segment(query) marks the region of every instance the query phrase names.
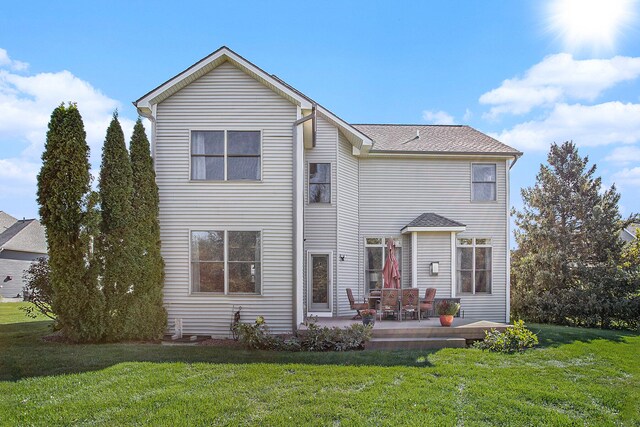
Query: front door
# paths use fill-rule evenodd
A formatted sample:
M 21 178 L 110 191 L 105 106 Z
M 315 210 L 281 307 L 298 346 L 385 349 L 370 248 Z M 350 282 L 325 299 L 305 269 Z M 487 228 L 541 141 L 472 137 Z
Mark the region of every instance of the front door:
M 310 314 L 330 316 L 331 314 L 332 284 L 333 270 L 331 252 L 308 252 L 307 267 L 308 276 L 307 285 L 307 312 Z

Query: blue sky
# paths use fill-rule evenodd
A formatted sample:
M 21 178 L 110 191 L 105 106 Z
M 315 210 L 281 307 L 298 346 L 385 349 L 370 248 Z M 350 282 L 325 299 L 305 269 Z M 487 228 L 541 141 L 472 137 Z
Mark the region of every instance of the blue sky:
M 606 185 L 615 183 L 622 195 L 622 213 L 640 212 L 640 51 L 639 2 L 631 0 L 609 0 L 605 9 L 597 10 L 601 0 L 411 2 L 347 1 L 315 2 L 216 1 L 192 2 L 180 7 L 174 2 L 8 2 L 0 15 L 0 209 L 18 217 L 37 217 L 35 182 L 50 112 L 62 101 L 76 101 L 85 120 L 95 173 L 99 166 L 100 149 L 112 111 L 117 108 L 128 135 L 137 116 L 131 102 L 224 44 L 270 73 L 280 77 L 351 123 L 457 123 L 470 125 L 526 153 L 512 170 L 512 205 L 521 206 L 519 188 L 532 185 L 551 142 L 572 139 L 597 167 Z

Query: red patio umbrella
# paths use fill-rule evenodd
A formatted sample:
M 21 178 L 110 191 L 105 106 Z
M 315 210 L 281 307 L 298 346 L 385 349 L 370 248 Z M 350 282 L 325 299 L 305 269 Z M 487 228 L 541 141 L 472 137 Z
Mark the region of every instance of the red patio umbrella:
M 400 278 L 399 267 L 397 259 L 395 253 L 395 244 L 393 239 L 387 239 L 387 255 L 384 266 L 382 272 L 383 277 L 384 281 L 384 288 L 393 288 L 398 289 L 401 287 Z

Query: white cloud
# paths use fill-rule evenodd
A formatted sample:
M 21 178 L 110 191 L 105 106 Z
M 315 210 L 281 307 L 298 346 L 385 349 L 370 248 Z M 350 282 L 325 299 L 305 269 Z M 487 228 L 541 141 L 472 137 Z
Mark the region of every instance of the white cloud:
M 0 203 L 9 203 L 9 193 L 24 196 L 30 194 L 35 201 L 35 178 L 40 168 L 41 162 L 40 157 L 43 151 L 49 119 L 53 110 L 62 103 L 76 102 L 82 116 L 91 152 L 92 170 L 99 169 L 101 150 L 107 129 L 115 109 L 122 107 L 119 102 L 110 98 L 89 83 L 75 76 L 69 71 L 42 73 L 31 75 L 17 74 L 5 68 L 0 70 L 0 144 L 17 148 L 10 157 L 0 158 Z M 134 121 L 120 115 L 119 119 L 127 141 L 132 133 Z M 7 63 L 6 51 L 0 48 L 0 64 L 16 70 L 16 61 Z
M 473 112 L 469 109 L 467 108 L 463 117 L 463 121 L 466 122 L 467 122 L 474 116 Z
M 559 53 L 545 58 L 525 72 L 524 77 L 516 77 L 503 81 L 501 86 L 482 95 L 478 101 L 482 104 L 493 106 L 485 117 L 495 118 L 502 114 L 525 114 L 537 107 L 549 107 L 558 102 L 563 102 L 571 100 L 588 101 L 593 101 L 606 90 L 621 82 L 635 79 L 640 76 L 640 57 L 628 57 L 618 56 L 608 59 L 575 60 L 569 53 Z
M 28 63 L 16 60 L 13 60 L 9 57 L 8 52 L 4 49 L 0 48 L 0 68 L 8 68 L 15 71 L 23 71 L 30 67 Z
M 634 162 L 640 162 L 640 147 L 636 146 L 625 146 L 621 147 L 617 147 L 603 160 L 615 163 L 622 164 L 626 164 Z
M 615 173 L 611 177 L 611 179 L 616 185 L 619 189 L 627 188 L 631 189 L 640 187 L 640 167 L 634 167 L 632 168 L 625 168 Z
M 640 142 L 640 104 L 613 102 L 599 104 L 590 106 L 578 104 L 570 105 L 562 103 L 556 105 L 552 111 L 543 119 L 524 122 L 492 136 L 509 145 L 526 150 L 546 150 L 552 142 L 563 142 L 572 139 L 578 146 L 596 146 L 617 143 L 631 144 Z
M 423 112 L 423 119 L 431 124 L 444 125 L 451 125 L 455 123 L 454 117 L 443 111 L 431 111 L 427 110 Z

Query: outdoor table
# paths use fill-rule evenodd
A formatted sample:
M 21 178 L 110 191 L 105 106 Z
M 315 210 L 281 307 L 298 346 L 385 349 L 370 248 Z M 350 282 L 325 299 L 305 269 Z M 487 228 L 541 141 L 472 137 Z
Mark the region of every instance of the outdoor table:
M 369 306 L 369 308 L 377 309 L 379 305 L 381 297 L 380 293 L 376 294 L 370 294 L 368 298 L 367 299 Z

